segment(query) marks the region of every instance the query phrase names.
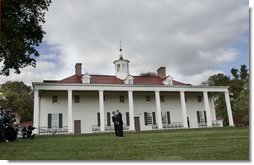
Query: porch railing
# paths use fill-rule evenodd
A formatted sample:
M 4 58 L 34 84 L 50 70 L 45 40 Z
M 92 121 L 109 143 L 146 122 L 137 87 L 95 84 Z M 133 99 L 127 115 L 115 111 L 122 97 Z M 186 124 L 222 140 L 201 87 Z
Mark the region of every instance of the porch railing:
M 213 120 L 212 122 L 212 126 L 215 127 L 223 127 L 223 120 Z
M 92 126 L 92 131 L 93 133 L 100 132 L 101 131 L 101 127 L 97 125 L 92 125 L 91 128 Z M 105 125 L 105 132 L 114 132 L 115 128 L 114 130 L 114 125 L 109 125 L 111 126 Z M 125 125 L 123 125 L 123 131 L 128 131 L 129 130 L 129 126 Z
M 182 122 L 172 122 L 169 124 L 163 124 L 162 127 L 164 129 L 178 129 L 183 128 L 183 126 Z M 152 128 L 153 130 L 158 129 L 158 124 L 154 125 L 153 123 Z
M 163 128 L 166 129 L 178 129 L 183 128 L 183 123 L 181 122 L 172 122 L 169 124 L 163 124 Z
M 55 127 L 50 128 L 46 127 L 39 127 L 38 131 L 39 135 L 58 135 L 67 134 L 68 132 L 68 126 L 65 126 L 61 128 Z
M 212 120 L 212 127 L 223 127 L 223 120 Z M 207 123 L 205 122 L 200 122 L 202 123 L 198 123 L 198 126 L 202 128 L 203 127 L 207 127 Z

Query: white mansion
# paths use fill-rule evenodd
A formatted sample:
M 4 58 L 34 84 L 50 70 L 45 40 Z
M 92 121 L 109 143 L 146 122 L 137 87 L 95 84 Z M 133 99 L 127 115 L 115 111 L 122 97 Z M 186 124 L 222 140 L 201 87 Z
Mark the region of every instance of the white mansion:
M 34 96 L 34 109 L 33 126 L 36 127 L 36 133 L 45 133 L 49 132 L 58 133 L 62 131 L 68 133 L 91 133 L 95 131 L 102 132 L 112 130 L 113 125 L 112 120 L 112 111 L 118 110 L 122 113 L 124 124 L 124 129 L 131 131 L 139 131 L 156 129 L 214 127 L 223 127 L 222 121 L 216 119 L 216 115 L 214 105 L 214 96 L 219 92 L 224 92 L 228 117 L 230 126 L 234 126 L 228 90 L 228 87 L 222 86 L 194 86 L 174 80 L 171 76 L 166 76 L 166 67 L 160 67 L 157 71 L 157 76 L 134 76 L 129 73 L 129 61 L 123 58 L 120 48 L 120 58 L 114 61 L 115 69 L 115 75 L 95 75 L 87 73 L 82 74 L 82 63 L 77 63 L 75 67 L 75 74 L 59 81 L 51 80 L 45 80 L 42 82 L 33 82 Z

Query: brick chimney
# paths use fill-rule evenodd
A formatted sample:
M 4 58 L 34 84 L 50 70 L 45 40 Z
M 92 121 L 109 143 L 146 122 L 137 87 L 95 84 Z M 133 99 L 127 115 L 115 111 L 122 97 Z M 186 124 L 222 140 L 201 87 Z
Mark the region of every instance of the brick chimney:
M 161 68 L 157 69 L 157 75 L 162 78 L 166 78 L 166 67 L 159 67 Z
M 83 75 L 82 74 L 82 63 L 76 63 L 75 68 L 75 74 L 79 76 Z

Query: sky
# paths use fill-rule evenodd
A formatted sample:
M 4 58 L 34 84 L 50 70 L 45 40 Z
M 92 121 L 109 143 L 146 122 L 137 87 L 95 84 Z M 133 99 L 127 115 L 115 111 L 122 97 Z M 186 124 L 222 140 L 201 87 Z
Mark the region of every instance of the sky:
M 156 72 L 157 69 L 162 66 L 166 67 L 166 72 L 176 80 L 194 85 L 198 85 L 202 82 L 207 80 L 209 76 L 220 73 L 230 75 L 231 67 L 240 68 L 240 65 L 245 64 L 249 69 L 249 0 L 146 0 L 71 0 L 54 0 L 45 16 L 46 23 L 42 26 L 46 33 L 42 43 L 39 47 L 40 57 L 36 58 L 37 62 L 36 68 L 30 66 L 21 70 L 22 73 L 18 75 L 12 72 L 8 77 L 0 76 L 0 84 L 9 81 L 23 81 L 30 86 L 34 82 L 41 82 L 44 80 L 61 80 L 74 74 L 75 63 L 82 63 L 83 73 L 114 75 L 115 73 L 113 61 L 119 58 L 119 51 L 120 39 L 122 44 L 122 53 L 124 58 L 130 60 L 130 74 L 135 75 L 146 72 Z

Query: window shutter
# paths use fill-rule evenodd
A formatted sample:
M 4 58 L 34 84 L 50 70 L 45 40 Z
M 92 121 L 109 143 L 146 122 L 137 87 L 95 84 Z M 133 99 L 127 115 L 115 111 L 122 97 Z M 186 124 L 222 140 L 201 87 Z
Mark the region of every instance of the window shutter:
M 98 112 L 97 115 L 97 125 L 100 126 L 100 112 Z
M 62 113 L 59 113 L 59 128 L 60 128 L 64 127 L 62 125 Z
M 145 125 L 148 125 L 147 118 L 148 114 L 147 116 L 147 112 L 144 112 L 144 115 Z
M 110 126 L 111 125 L 110 116 L 110 112 L 107 112 L 107 126 Z
M 51 128 L 51 122 L 52 118 L 51 115 L 53 114 L 48 114 L 48 128 Z
M 198 123 L 200 123 L 200 113 L 201 112 L 197 111 L 197 115 Z
M 152 112 L 153 121 L 153 125 L 156 125 L 156 117 L 155 112 Z
M 170 117 L 170 113 L 171 112 L 167 111 L 167 121 L 169 125 L 171 122 Z
M 126 112 L 126 123 L 128 127 L 130 125 L 129 116 L 129 112 Z
M 207 123 L 206 112 L 207 111 L 204 111 L 205 123 Z

